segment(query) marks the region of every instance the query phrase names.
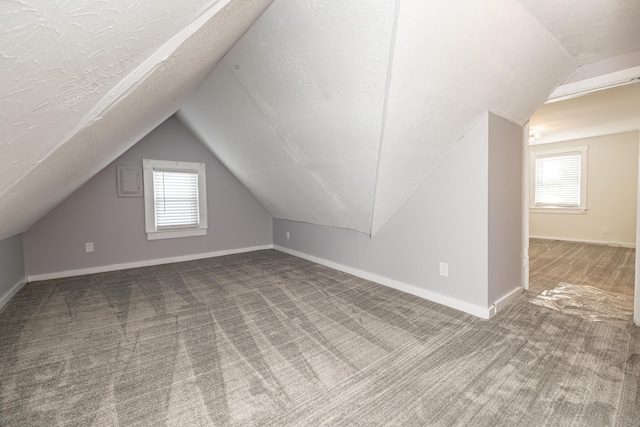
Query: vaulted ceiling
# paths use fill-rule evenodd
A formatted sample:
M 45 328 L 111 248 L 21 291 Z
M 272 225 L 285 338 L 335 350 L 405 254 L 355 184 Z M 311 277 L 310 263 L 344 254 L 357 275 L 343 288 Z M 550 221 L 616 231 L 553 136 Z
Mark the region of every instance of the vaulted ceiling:
M 23 231 L 182 106 L 178 117 L 213 151 L 275 217 L 341 227 L 376 234 L 487 109 L 522 125 L 576 67 L 640 48 L 640 3 L 634 0 L 618 0 L 613 7 L 605 0 L 539 2 L 532 0 L 393 1 L 281 0 L 262 0 L 161 0 L 150 2 L 115 0 L 109 2 L 24 0 L 0 5 L 0 71 L 0 170 L 0 239 Z
M 22 232 L 176 111 L 220 59 L 271 2 L 267 0 L 157 0 L 152 2 L 117 0 L 107 1 L 25 0 L 0 4 L 0 70 L 0 121 L 0 239 Z

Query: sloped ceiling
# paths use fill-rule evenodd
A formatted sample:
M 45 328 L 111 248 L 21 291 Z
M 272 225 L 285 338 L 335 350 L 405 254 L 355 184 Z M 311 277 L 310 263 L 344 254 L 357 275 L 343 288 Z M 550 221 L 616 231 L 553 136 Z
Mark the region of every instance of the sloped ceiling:
M 381 151 L 371 234 L 377 233 L 433 171 L 451 150 L 454 144 L 468 132 L 485 111 L 490 111 L 522 126 L 549 95 L 575 68 L 576 64 L 554 37 L 517 2 L 508 0 L 478 1 L 447 1 L 425 2 L 417 0 L 400 0 Z
M 238 42 L 205 81 L 201 89 L 178 111 L 181 118 L 256 196 L 275 217 L 347 228 L 374 235 L 395 213 L 445 157 L 454 143 L 463 136 L 488 109 L 522 125 L 546 98 L 578 65 L 553 36 L 516 0 L 473 1 L 369 1 L 365 7 L 360 1 L 276 1 Z
M 0 43 L 2 78 L 0 82 L 0 167 L 0 239 L 22 232 L 175 111 L 226 52 L 269 4 L 270 0 L 190 1 L 164 0 L 149 2 L 112 1 L 106 2 L 81 2 L 38 0 L 26 0 L 19 2 L 4 2 L 0 7 L 0 27 L 3 33 Z
M 557 0 L 551 1 L 529 0 L 520 0 L 536 19 L 557 37 L 566 50 L 582 65 L 640 49 L 640 2 L 636 0 Z
M 189 101 L 181 108 L 179 116 L 276 217 L 359 230 L 369 230 L 372 210 L 395 4 L 387 1 L 368 2 L 364 8 L 361 1 L 276 1 L 230 51 Z
M 556 102 L 546 103 L 532 116 L 530 123 L 530 130 L 541 135 L 533 141 L 532 145 L 548 143 L 628 132 L 640 130 L 640 82 L 594 92 L 586 95 Z
M 577 66 L 640 49 L 639 2 L 635 0 L 561 0 L 546 3 L 533 0 L 431 0 L 344 0 L 278 0 L 253 24 L 272 0 L 184 0 L 75 2 L 59 0 L 0 1 L 0 72 L 0 240 L 23 231 L 170 115 L 204 82 L 179 112 L 179 117 L 208 145 L 275 217 L 353 229 L 374 235 L 487 109 L 522 125 L 541 103 Z M 213 68 L 239 38 L 222 62 Z

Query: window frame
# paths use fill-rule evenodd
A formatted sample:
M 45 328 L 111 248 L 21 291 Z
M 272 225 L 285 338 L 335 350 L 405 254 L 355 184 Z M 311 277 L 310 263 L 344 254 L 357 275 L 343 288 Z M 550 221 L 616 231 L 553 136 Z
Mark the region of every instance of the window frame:
M 555 149 L 540 149 L 538 150 L 530 149 L 530 175 L 529 208 L 531 213 L 549 213 L 572 214 L 586 214 L 587 208 L 588 152 L 588 146 L 577 146 Z M 536 159 L 540 157 L 551 157 L 569 155 L 572 154 L 580 154 L 580 202 L 579 206 L 547 205 L 535 205 L 535 199 L 536 167 Z
M 148 240 L 152 240 L 176 238 L 207 235 L 208 223 L 206 189 L 206 169 L 204 163 L 143 159 L 143 177 L 145 220 L 145 230 Z M 153 171 L 172 172 L 193 173 L 197 174 L 198 190 L 198 212 L 199 221 L 198 225 L 167 227 L 159 229 L 156 226 L 155 198 Z

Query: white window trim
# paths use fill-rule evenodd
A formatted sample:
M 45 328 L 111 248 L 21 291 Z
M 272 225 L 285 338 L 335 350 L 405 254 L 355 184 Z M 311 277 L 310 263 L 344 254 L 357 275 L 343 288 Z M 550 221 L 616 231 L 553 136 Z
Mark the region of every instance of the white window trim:
M 537 150 L 531 149 L 530 154 L 529 205 L 531 213 L 573 214 L 586 214 L 587 210 L 587 181 L 588 171 L 587 167 L 588 163 L 587 158 L 588 146 L 577 146 L 557 149 L 543 150 Z M 580 206 L 574 207 L 544 206 L 535 206 L 535 163 L 536 157 L 566 154 L 573 154 L 580 153 L 581 165 L 580 194 Z
M 207 235 L 208 221 L 206 191 L 206 179 L 205 164 L 192 162 L 143 159 L 143 178 L 144 194 L 145 216 L 145 230 L 147 234 L 147 239 L 152 240 L 187 237 Z M 198 177 L 198 193 L 199 225 L 196 227 L 191 226 L 183 228 L 172 229 L 156 229 L 153 181 L 153 170 L 197 173 Z

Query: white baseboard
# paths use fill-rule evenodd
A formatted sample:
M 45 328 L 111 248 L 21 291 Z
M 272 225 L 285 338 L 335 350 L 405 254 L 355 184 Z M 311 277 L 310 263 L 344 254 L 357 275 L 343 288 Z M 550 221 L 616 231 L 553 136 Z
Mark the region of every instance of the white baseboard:
M 122 270 L 133 268 L 144 267 L 164 264 L 202 259 L 243 253 L 261 250 L 272 249 L 273 245 L 258 246 L 218 251 L 196 254 L 156 259 L 126 263 L 122 263 L 81 269 L 69 270 L 51 273 L 28 275 L 29 282 L 62 278 L 91 274 Z
M 492 317 L 499 312 L 505 307 L 515 300 L 525 290 L 521 287 L 517 287 L 511 291 L 501 298 L 494 303 L 493 307 L 490 309 Z
M 495 313 L 495 307 L 487 308 L 471 304 L 446 296 L 409 284 L 354 268 L 301 252 L 277 245 L 273 245 L 273 249 L 319 264 L 386 286 L 434 302 L 447 306 L 484 319 L 490 319 Z
M 0 296 L 0 312 L 9 302 L 27 283 L 27 278 L 25 277 L 9 289 L 4 295 Z
M 579 239 L 558 237 L 540 236 L 536 236 L 530 235 L 529 237 L 531 238 L 547 240 L 555 240 L 571 242 L 582 243 L 611 246 L 617 247 L 632 248 L 636 247 L 635 243 L 612 242 L 606 241 L 598 241 L 583 239 Z

